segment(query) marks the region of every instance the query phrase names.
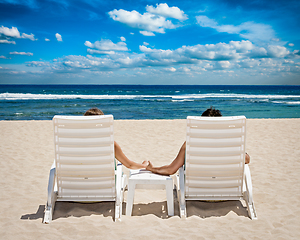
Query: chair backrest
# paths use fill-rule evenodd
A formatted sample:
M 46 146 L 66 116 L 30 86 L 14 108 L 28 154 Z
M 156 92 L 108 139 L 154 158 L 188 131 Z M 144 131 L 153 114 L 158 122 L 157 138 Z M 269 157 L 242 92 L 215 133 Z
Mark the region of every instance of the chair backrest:
M 246 120 L 245 116 L 226 117 L 193 117 L 191 116 L 187 118 L 186 158 L 185 169 L 185 193 L 186 197 L 207 200 L 227 200 L 238 198 L 242 196 L 245 155 L 246 125 Z
M 55 156 L 58 193 L 58 200 L 64 201 L 94 201 L 115 198 L 115 174 L 114 151 L 113 126 L 113 115 L 98 115 L 96 116 L 54 116 L 53 121 L 54 129 Z

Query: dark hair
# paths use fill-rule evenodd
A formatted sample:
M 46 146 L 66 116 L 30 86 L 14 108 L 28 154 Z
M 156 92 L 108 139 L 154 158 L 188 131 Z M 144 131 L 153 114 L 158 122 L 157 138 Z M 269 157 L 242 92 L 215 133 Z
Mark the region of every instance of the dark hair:
M 100 109 L 96 108 L 92 108 L 88 110 L 84 113 L 84 116 L 97 115 L 104 115 L 104 114 Z
M 203 112 L 201 116 L 215 117 L 219 117 L 222 116 L 221 112 L 218 110 L 212 107 L 209 108 Z

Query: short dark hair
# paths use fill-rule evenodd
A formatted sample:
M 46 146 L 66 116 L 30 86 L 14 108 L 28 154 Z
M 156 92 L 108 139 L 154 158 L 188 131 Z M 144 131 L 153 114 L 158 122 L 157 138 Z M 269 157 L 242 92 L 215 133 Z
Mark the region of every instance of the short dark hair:
M 221 117 L 222 115 L 220 111 L 212 107 L 209 108 L 203 112 L 201 116 L 216 117 Z
M 92 108 L 88 110 L 84 113 L 84 116 L 99 115 L 104 115 L 104 114 L 100 109 L 96 108 Z

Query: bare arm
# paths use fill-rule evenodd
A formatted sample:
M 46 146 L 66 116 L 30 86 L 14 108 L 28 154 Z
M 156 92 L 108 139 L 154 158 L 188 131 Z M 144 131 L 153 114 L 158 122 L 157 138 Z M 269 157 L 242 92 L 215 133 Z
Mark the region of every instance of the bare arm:
M 184 142 L 177 156 L 173 161 L 171 164 L 159 167 L 153 167 L 152 163 L 150 161 L 149 164 L 146 168 L 148 170 L 154 173 L 162 175 L 171 175 L 177 172 L 178 169 L 184 164 L 186 147 L 186 142 Z M 247 165 L 250 161 L 250 157 L 246 152 L 245 158 L 245 162 Z
M 177 172 L 177 171 L 184 163 L 185 155 L 186 143 L 184 142 L 178 154 L 171 164 L 160 167 L 153 167 L 151 163 L 149 161 L 149 165 L 145 168 L 148 170 L 154 173 L 162 175 L 171 175 Z
M 119 161 L 126 167 L 130 169 L 139 169 L 146 168 L 149 162 L 145 161 L 141 164 L 135 162 L 130 160 L 126 156 L 123 152 L 120 146 L 115 142 L 114 141 L 115 156 L 118 160 Z

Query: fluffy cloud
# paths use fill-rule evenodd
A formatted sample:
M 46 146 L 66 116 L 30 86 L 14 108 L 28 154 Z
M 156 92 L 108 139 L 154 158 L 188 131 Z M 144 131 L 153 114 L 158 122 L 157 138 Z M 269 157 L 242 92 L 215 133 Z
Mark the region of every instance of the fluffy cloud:
M 8 37 L 19 38 L 21 38 L 20 33 L 16 27 L 13 27 L 10 29 L 6 27 L 2 26 L 0 28 L 0 34 L 2 34 Z
M 128 11 L 121 9 L 119 10 L 115 9 L 109 12 L 108 13 L 110 17 L 114 20 L 125 24 L 133 28 L 141 29 L 140 33 L 146 36 L 154 36 L 154 33 L 165 33 L 165 29 L 174 29 L 179 26 L 175 26 L 171 21 L 165 18 L 171 18 L 181 20 L 187 19 L 187 17 L 182 10 L 177 7 L 170 7 L 166 4 L 160 4 L 155 7 L 151 6 L 146 7 L 147 12 L 142 14 L 134 10 L 132 11 Z
M 154 14 L 163 16 L 167 18 L 172 18 L 180 20 L 185 20 L 187 19 L 187 15 L 181 10 L 177 7 L 169 7 L 166 3 L 162 3 L 160 4 L 156 4 L 156 8 L 152 6 L 148 6 L 147 4 L 146 10 L 151 13 Z
M 211 19 L 206 16 L 202 15 L 196 17 L 198 24 L 202 27 L 207 27 L 212 28 L 218 31 L 219 32 L 225 32 L 231 34 L 238 34 L 243 38 L 248 39 L 254 42 L 259 41 L 268 41 L 272 39 L 274 39 L 274 35 L 275 35 L 273 30 L 270 25 L 256 23 L 252 22 L 246 22 L 236 26 L 232 25 L 219 25 L 215 20 Z
M 50 64 L 46 62 L 38 61 L 30 61 L 32 62 L 28 62 L 26 66 L 33 67 L 41 67 L 50 66 Z
M 122 41 L 117 43 L 116 44 L 112 42 L 112 41 L 108 39 L 103 39 L 105 40 L 97 41 L 94 44 L 88 41 L 85 42 L 85 46 L 86 46 L 90 48 L 94 48 L 101 51 L 128 51 L 127 45 L 126 43 Z
M 38 39 L 35 39 L 34 34 L 28 34 L 22 33 L 22 38 L 30 39 L 31 41 L 35 41 Z
M 242 41 L 230 41 L 228 44 L 224 43 L 200 45 L 188 46 L 183 46 L 177 49 L 173 50 L 152 49 L 143 45 L 139 47 L 140 51 L 145 54 L 145 58 L 142 64 L 157 65 L 164 66 L 169 65 L 192 64 L 197 65 L 203 62 L 203 61 L 212 62 L 212 68 L 221 69 L 232 67 L 232 62 L 251 59 L 270 58 L 289 58 L 297 53 L 290 53 L 285 47 L 279 46 L 269 46 L 265 48 L 257 46 L 249 41 Z M 247 67 L 245 64 L 240 65 Z
M 92 49 L 87 49 L 87 52 L 91 54 L 94 54 L 107 55 L 115 54 L 115 51 L 104 51 Z
M 45 41 L 50 41 L 50 39 L 46 38 L 45 37 Z
M 139 31 L 142 35 L 147 36 L 154 36 L 156 35 L 152 32 L 146 31 Z
M 29 39 L 33 41 L 35 41 L 38 39 L 35 39 L 34 34 L 30 34 L 22 33 L 22 36 L 19 31 L 16 27 L 12 27 L 11 29 L 3 26 L 1 26 L 0 29 L 0 35 L 3 35 L 10 38 L 10 37 L 13 38 L 18 38 Z
M 243 58 L 254 57 L 268 57 L 268 53 L 266 49 L 262 48 L 262 49 L 254 45 L 249 41 L 246 41 L 230 41 L 229 44 L 224 43 L 212 44 L 188 46 L 183 46 L 175 50 L 168 50 L 152 49 L 145 46 L 140 46 L 140 51 L 145 53 L 151 58 L 156 59 L 167 58 L 171 58 L 177 61 L 184 61 L 191 62 L 195 60 L 223 61 L 230 60 L 234 60 Z M 282 49 L 281 54 L 288 54 L 288 50 L 286 53 Z M 275 57 L 275 54 L 269 56 L 270 57 Z M 274 48 L 273 52 L 278 54 Z
M 0 40 L 0 44 L 16 44 L 16 42 L 14 41 L 4 40 Z
M 8 54 L 15 55 L 20 55 L 33 56 L 33 53 L 27 52 L 19 52 L 13 51 L 15 52 L 11 52 Z
M 268 54 L 269 57 L 272 58 L 282 58 L 286 56 L 290 53 L 285 47 L 279 46 L 268 46 L 267 50 Z
M 118 10 L 114 10 L 109 12 L 110 17 L 114 20 L 125 24 L 131 27 L 141 29 L 150 32 L 165 33 L 165 29 L 171 29 L 175 28 L 171 21 L 168 20 L 164 17 L 148 13 L 144 13 L 143 15 L 134 10 L 130 12 L 122 9 Z
M 62 41 L 62 36 L 58 33 L 56 33 L 55 36 L 57 40 L 57 41 L 62 42 L 63 40 Z

